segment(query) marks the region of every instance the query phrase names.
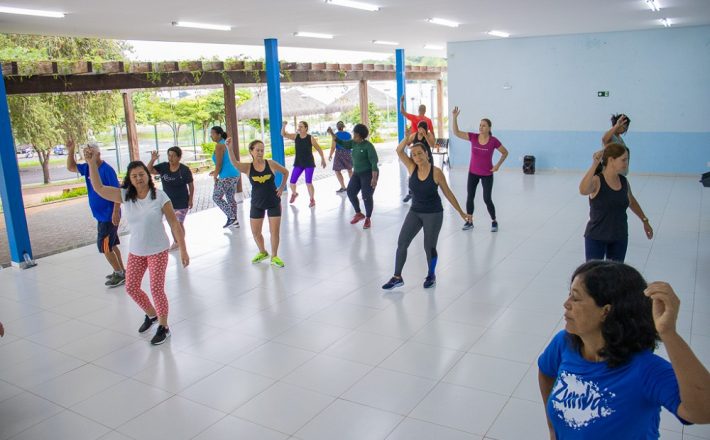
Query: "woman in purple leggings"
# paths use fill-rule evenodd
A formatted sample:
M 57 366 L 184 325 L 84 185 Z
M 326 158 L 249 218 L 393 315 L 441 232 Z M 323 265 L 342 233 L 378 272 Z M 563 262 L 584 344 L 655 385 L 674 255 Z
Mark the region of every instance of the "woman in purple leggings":
M 326 168 L 326 162 L 324 154 L 316 139 L 311 136 L 308 132 L 308 123 L 302 120 L 298 124 L 297 133 L 286 133 L 287 122 L 283 122 L 281 133 L 283 137 L 295 141 L 295 154 L 294 167 L 291 174 L 290 187 L 292 194 L 290 199 L 290 203 L 294 203 L 298 194 L 296 191 L 296 184 L 301 174 L 305 171 L 305 178 L 310 198 L 310 202 L 309 207 L 315 207 L 314 192 L 314 188 L 312 182 L 313 175 L 315 168 L 315 163 L 312 152 L 312 148 L 315 148 L 321 156 L 321 167 Z

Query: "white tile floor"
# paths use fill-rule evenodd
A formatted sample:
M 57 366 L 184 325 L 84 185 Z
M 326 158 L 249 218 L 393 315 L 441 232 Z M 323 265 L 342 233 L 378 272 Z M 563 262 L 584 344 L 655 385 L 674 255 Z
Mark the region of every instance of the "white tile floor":
M 421 286 L 426 268 L 419 236 L 410 248 L 404 288 L 384 293 L 379 286 L 391 276 L 398 231 L 408 206 L 401 203 L 402 175 L 396 163 L 384 164 L 371 231 L 347 223 L 352 213 L 346 198 L 333 194 L 335 179 L 316 182 L 318 206 L 310 211 L 303 196 L 295 206 L 285 207 L 282 250 L 286 269 L 248 263 L 256 251 L 245 216 L 240 230 L 222 231 L 222 215 L 214 209 L 188 217 L 187 226 L 191 266 L 183 270 L 172 257 L 167 277 L 173 338 L 162 347 L 150 347 L 147 336 L 136 334 L 143 316 L 122 288 L 109 291 L 102 286 L 108 267 L 92 246 L 42 259 L 34 270 L 0 270 L 0 317 L 8 333 L 0 342 L 0 439 L 301 439 L 409 440 L 538 439 L 547 437 L 543 407 L 538 397 L 535 358 L 559 326 L 569 275 L 583 259 L 582 231 L 587 217 L 586 200 L 576 194 L 578 173 L 525 175 L 512 170 L 497 175 L 494 193 L 502 229 L 496 235 L 488 232 L 488 218 L 479 194 L 476 229 L 462 233 L 460 219 L 447 207 L 439 245 L 438 287 L 426 292 Z M 650 279 L 670 280 L 683 301 L 679 328 L 706 365 L 710 362 L 710 190 L 703 190 L 696 178 L 632 176 L 633 189 L 656 229 L 657 239 L 646 241 L 637 220 L 632 219 L 628 260 Z M 665 413 L 662 421 L 663 439 L 710 439 L 710 426 L 684 428 Z M 452 187 L 462 200 L 465 194 L 465 169 L 451 171 Z M 249 202 L 239 208 L 243 217 Z

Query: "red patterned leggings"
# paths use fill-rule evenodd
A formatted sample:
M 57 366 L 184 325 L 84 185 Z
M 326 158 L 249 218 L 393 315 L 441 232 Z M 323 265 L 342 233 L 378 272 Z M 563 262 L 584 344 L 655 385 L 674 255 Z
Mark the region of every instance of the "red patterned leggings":
M 168 262 L 168 252 L 167 250 L 160 253 L 144 257 L 139 256 L 129 253 L 126 270 L 126 289 L 128 293 L 132 298 L 147 314 L 151 307 L 151 303 L 149 297 L 141 288 L 141 283 L 146 270 L 149 270 L 150 288 L 154 303 L 154 307 L 158 317 L 168 317 L 168 300 L 164 289 L 165 283 L 165 275 Z

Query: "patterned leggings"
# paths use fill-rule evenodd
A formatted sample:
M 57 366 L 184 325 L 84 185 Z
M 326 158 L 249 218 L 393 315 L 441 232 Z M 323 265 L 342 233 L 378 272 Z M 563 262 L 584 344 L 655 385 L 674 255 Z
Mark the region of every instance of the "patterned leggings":
M 235 193 L 239 177 L 231 177 L 229 178 L 217 179 L 214 189 L 213 198 L 214 203 L 222 210 L 229 219 L 237 219 L 237 203 L 235 199 Z
M 168 317 L 168 300 L 164 290 L 165 282 L 165 275 L 168 262 L 168 250 L 156 254 L 145 257 L 137 256 L 129 252 L 126 270 L 126 289 L 128 293 L 137 304 L 147 313 L 151 306 L 150 300 L 147 294 L 141 289 L 141 283 L 146 270 L 149 270 L 150 284 L 150 288 L 154 303 L 154 309 L 156 310 L 158 317 Z

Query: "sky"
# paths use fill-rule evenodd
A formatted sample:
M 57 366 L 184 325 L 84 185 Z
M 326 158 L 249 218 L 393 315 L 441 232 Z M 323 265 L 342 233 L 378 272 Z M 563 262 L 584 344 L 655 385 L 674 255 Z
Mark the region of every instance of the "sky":
M 133 53 L 129 55 L 129 59 L 136 61 L 171 60 L 177 61 L 192 60 L 197 60 L 202 57 L 207 58 L 217 57 L 221 59 L 241 55 L 256 59 L 264 57 L 264 46 L 254 46 L 219 44 L 197 43 L 163 42 L 130 40 L 128 42 L 134 49 Z M 363 52 L 321 49 L 279 47 L 279 58 L 294 62 L 324 62 L 357 63 L 365 59 L 385 60 L 393 54 L 392 52 L 379 53 L 375 52 Z

